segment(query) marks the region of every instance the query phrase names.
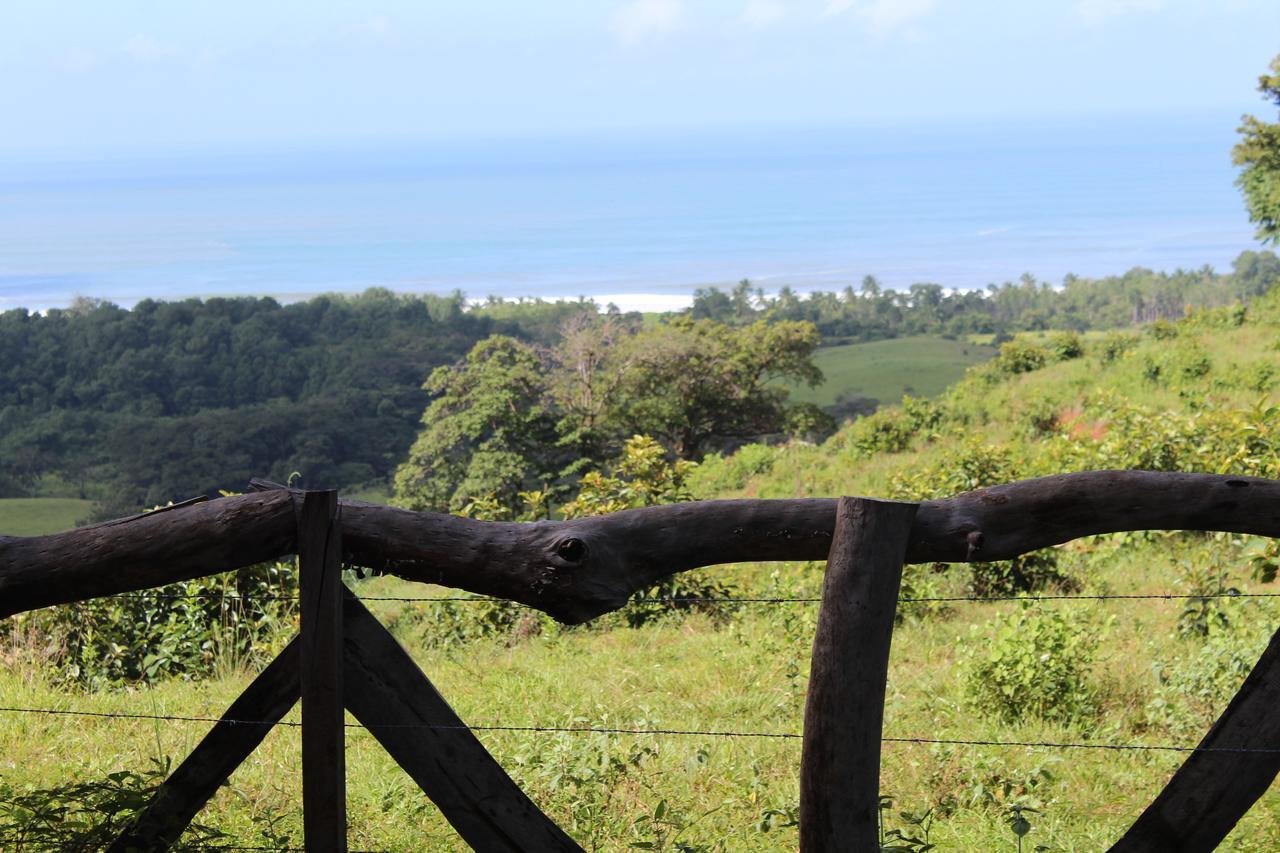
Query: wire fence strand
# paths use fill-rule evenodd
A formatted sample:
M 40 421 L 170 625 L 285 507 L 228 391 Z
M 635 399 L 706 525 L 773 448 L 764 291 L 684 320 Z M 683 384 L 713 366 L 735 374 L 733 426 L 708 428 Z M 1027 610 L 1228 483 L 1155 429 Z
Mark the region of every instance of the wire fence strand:
M 1223 592 L 1198 594 L 1172 593 L 1126 594 L 1072 594 L 904 597 L 898 599 L 898 603 L 931 603 L 1037 601 L 1176 600 L 1180 601 L 1228 598 L 1280 598 L 1280 592 Z M 713 605 L 821 603 L 821 597 L 641 597 L 629 599 L 628 604 L 700 604 Z M 122 594 L 126 597 L 172 599 L 217 599 L 233 601 L 299 601 L 298 596 L 225 594 L 216 592 L 202 593 L 175 593 L 137 592 Z M 530 606 L 507 599 L 485 596 L 466 595 L 462 596 L 359 596 L 361 601 L 386 602 L 425 602 L 504 603 L 525 607 Z
M 766 739 L 799 740 L 803 738 L 802 733 L 635 727 L 515 725 L 503 724 L 375 724 L 373 728 L 540 733 L 643 735 L 709 737 L 740 739 Z M 1182 753 L 1273 754 L 1280 753 L 1280 747 L 1214 747 L 1135 743 L 1125 744 L 1110 743 L 1043 741 L 1022 741 L 884 736 L 882 743 L 927 745 L 977 746 L 1126 751 L 1158 751 Z M 0 707 L 0 712 L 129 720 L 147 720 L 177 722 L 226 723 L 231 725 L 301 728 L 302 722 L 288 720 L 270 721 L 194 716 L 19 707 Z M 365 729 L 364 724 L 348 722 L 343 726 L 353 729 Z

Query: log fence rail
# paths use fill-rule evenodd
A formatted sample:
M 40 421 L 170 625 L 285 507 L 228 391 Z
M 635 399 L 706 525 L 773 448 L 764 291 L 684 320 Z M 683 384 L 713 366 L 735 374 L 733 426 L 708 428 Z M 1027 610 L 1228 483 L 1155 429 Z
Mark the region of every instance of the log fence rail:
M 140 818 L 117 841 L 112 850 L 161 850 L 172 844 L 215 790 L 263 739 L 299 699 L 302 704 L 304 830 L 307 850 L 345 850 L 344 711 L 349 711 L 409 773 L 469 845 L 478 850 L 578 850 L 582 849 L 533 804 L 478 741 L 473 731 L 624 731 L 645 734 L 801 738 L 800 846 L 803 851 L 875 850 L 881 743 L 919 743 L 1186 752 L 1188 758 L 1112 851 L 1212 850 L 1280 773 L 1280 634 L 1272 641 L 1228 707 L 1197 746 L 977 741 L 885 736 L 882 730 L 884 689 L 895 608 L 900 601 L 1002 601 L 1010 596 L 902 599 L 897 592 L 903 563 L 995 561 L 1088 535 L 1129 530 L 1210 530 L 1280 537 L 1280 481 L 1206 474 L 1101 471 L 1021 481 L 918 504 L 861 498 L 702 502 L 651 508 L 565 522 L 493 523 L 338 500 L 335 492 L 299 492 L 257 480 L 250 495 L 186 503 L 153 513 L 43 537 L 0 537 L 0 618 L 35 608 L 142 590 L 296 553 L 300 564 L 301 633 L 252 683 L 162 786 Z M 674 572 L 733 561 L 828 559 L 803 734 L 468 725 L 460 720 L 413 661 L 340 580 L 343 563 L 464 590 L 467 596 L 390 599 L 472 601 L 505 598 L 542 610 L 565 623 L 578 623 L 626 605 L 634 592 Z M 0 711 L 198 721 L 194 718 L 0 707 Z M 1187 598 L 1181 595 L 1042 596 L 1032 600 Z M 714 599 L 715 603 L 801 603 L 816 599 Z

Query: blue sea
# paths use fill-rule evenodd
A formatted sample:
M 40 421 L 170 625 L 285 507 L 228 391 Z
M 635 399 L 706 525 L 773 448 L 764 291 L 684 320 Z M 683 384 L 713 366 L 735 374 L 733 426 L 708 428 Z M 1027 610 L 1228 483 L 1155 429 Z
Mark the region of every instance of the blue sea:
M 469 298 L 584 295 L 630 307 L 679 307 L 697 287 L 749 279 L 768 290 L 841 288 L 871 274 L 892 288 L 927 280 L 951 288 L 979 288 L 1029 273 L 1056 284 L 1068 273 L 1093 277 L 1131 269 L 1226 268 L 1239 251 L 1256 247 L 1228 158 L 1238 116 L 1198 115 L 985 123 L 722 131 L 694 133 L 620 132 L 573 138 L 435 142 L 257 151 L 196 151 L 102 157 L 9 159 L 0 165 L 0 308 L 62 306 L 79 294 L 130 305 L 141 299 L 260 293 L 291 300 L 326 291 L 356 292 L 375 285 L 405 292 L 465 292 Z

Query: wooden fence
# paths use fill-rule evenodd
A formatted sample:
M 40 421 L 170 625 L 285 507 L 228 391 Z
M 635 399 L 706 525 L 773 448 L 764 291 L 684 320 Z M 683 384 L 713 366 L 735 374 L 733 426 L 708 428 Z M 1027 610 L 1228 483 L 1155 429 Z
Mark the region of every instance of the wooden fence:
M 248 495 L 187 503 L 146 514 L 43 537 L 0 537 L 0 615 L 142 589 L 220 572 L 296 553 L 300 562 L 301 633 L 262 671 L 159 790 L 143 815 L 116 840 L 113 850 L 163 850 L 173 843 L 216 790 L 298 700 L 302 706 L 304 830 L 307 850 L 344 850 L 346 833 L 343 716 L 347 709 L 413 778 L 467 843 L 479 851 L 561 851 L 582 849 L 519 789 L 401 647 L 340 581 L 344 564 L 522 602 L 567 623 L 580 623 L 625 605 L 633 593 L 672 573 L 709 565 L 758 560 L 829 560 L 814 646 L 801 761 L 800 847 L 805 851 L 876 851 L 881 726 L 890 643 L 903 563 L 994 561 L 1093 534 L 1146 529 L 1220 531 L 1280 537 L 1280 481 L 1204 474 L 1097 471 L 1016 482 L 918 504 L 861 498 L 693 502 L 562 522 L 498 523 L 341 500 L 335 492 L 300 492 L 257 480 Z M 1222 715 L 1112 851 L 1212 851 L 1280 772 L 1280 631 Z

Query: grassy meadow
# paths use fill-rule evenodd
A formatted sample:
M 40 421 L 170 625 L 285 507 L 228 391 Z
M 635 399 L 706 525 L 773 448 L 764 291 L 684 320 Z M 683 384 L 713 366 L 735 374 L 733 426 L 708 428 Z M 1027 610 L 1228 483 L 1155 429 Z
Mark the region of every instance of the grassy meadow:
M 0 535 L 14 535 L 23 536 L 40 535 L 70 529 L 79 521 L 90 515 L 94 504 L 90 501 L 71 498 L 14 498 L 0 499 Z
M 1023 477 L 1109 467 L 1277 475 L 1276 392 L 1280 305 L 1274 300 L 1244 313 L 1224 309 L 1169 324 L 1075 342 L 1060 336 L 1010 347 L 974 368 L 935 401 L 889 408 L 845 426 L 823 445 L 746 446 L 730 457 L 710 456 L 692 475 L 698 497 L 787 497 L 855 494 L 918 500 Z M 1197 604 L 1174 600 L 959 602 L 903 605 L 892 648 L 884 729 L 889 738 L 1193 746 L 1235 691 L 1280 616 L 1268 598 Z M 374 601 L 371 605 L 465 720 L 474 725 L 626 728 L 799 734 L 816 609 L 814 604 L 718 605 L 629 627 L 621 614 L 568 630 L 532 613 L 495 632 L 492 604 Z M 478 735 L 529 794 L 588 850 L 795 850 L 799 739 L 686 735 L 479 731 Z M 894 799 L 885 824 L 947 850 L 1017 850 L 1008 821 L 1014 804 L 1032 810 L 1024 850 L 1095 851 L 1114 841 L 1155 796 L 1183 756 L 1172 752 L 887 743 L 883 751 L 882 792 Z M 1220 590 L 1275 591 L 1263 569 L 1280 558 L 1257 538 L 1195 533 L 1142 533 L 1092 537 L 1052 549 L 1029 563 L 907 567 L 904 598 L 964 597 L 1025 570 L 1046 593 L 1192 595 Z M 0 714 L 0 785 L 16 792 L 145 767 L 155 758 L 180 759 L 200 739 L 206 724 Z M 215 679 L 86 693 L 60 687 L 51 679 L 53 650 L 37 642 L 13 619 L 0 690 L 4 705 L 211 717 L 226 708 L 252 675 L 229 661 Z M 434 809 L 366 733 L 348 732 L 348 798 L 353 850 L 466 850 Z M 300 759 L 297 729 L 278 728 L 198 818 L 246 845 L 301 844 Z M 702 570 L 744 596 L 810 598 L 821 589 L 822 564 L 743 564 Z M 1271 790 L 1238 826 L 1222 849 L 1256 851 L 1280 850 L 1280 790 Z M 427 596 L 442 592 L 389 577 L 355 582 L 361 596 Z M 925 382 L 904 368 L 900 379 L 926 394 Z M 1010 687 L 1006 699 L 990 699 L 991 683 Z
M 822 347 L 816 351 L 814 362 L 824 373 L 824 383 L 814 388 L 799 386 L 791 389 L 792 400 L 826 406 L 834 404 L 841 395 L 867 397 L 886 405 L 900 400 L 904 394 L 929 397 L 935 396 L 963 377 L 965 369 L 994 357 L 996 349 L 988 344 L 923 335 L 860 343 Z

